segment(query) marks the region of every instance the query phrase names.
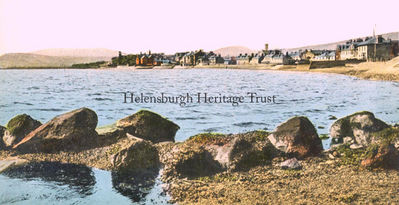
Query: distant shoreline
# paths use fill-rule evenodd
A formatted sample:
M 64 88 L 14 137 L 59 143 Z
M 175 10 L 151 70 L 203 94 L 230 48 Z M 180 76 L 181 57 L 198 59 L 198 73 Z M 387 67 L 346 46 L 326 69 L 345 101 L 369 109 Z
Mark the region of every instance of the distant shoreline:
M 271 64 L 263 65 L 262 64 L 256 65 L 207 65 L 185 66 L 176 66 L 172 69 L 221 69 L 244 70 L 267 70 L 290 71 L 301 72 L 324 73 L 338 74 L 357 77 L 361 79 L 370 80 L 375 80 L 390 81 L 399 82 L 399 66 L 390 66 L 390 61 L 387 62 L 368 62 L 357 64 L 348 64 L 345 66 L 326 68 L 303 69 L 299 68 L 295 65 L 269 65 Z M 88 69 L 122 69 L 143 70 L 141 69 L 137 69 L 133 66 L 123 66 L 121 67 L 113 68 L 109 67 L 93 68 L 82 68 L 60 67 L 30 67 L 32 68 L 24 67 L 2 68 L 0 70 L 23 70 L 46 69 L 77 69 L 81 70 Z M 170 70 L 170 68 L 158 68 L 152 70 Z M 399 62 L 399 58 L 395 60 Z M 151 70 L 150 68 L 145 70 Z

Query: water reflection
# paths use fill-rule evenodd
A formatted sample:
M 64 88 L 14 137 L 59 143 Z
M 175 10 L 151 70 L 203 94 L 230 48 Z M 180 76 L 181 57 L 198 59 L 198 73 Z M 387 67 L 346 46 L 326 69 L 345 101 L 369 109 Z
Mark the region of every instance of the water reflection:
M 54 162 L 35 162 L 19 167 L 10 169 L 4 172 L 0 176 L 0 204 L 18 203 L 21 202 L 29 204 L 99 204 L 168 204 L 169 197 L 165 193 L 162 188 L 162 183 L 160 179 L 159 169 L 149 170 L 137 173 L 132 172 L 127 174 L 106 171 L 87 167 L 83 165 L 69 164 Z
M 155 183 L 155 180 L 158 174 L 158 170 L 148 170 L 143 172 L 138 172 L 124 173 L 112 172 L 112 185 L 114 189 L 124 196 L 128 197 L 134 202 L 140 202 L 149 194 Z
M 34 180 L 39 179 L 46 182 L 54 182 L 57 186 L 62 186 L 66 185 L 71 189 L 83 196 L 90 195 L 93 193 L 93 187 L 96 182 L 92 169 L 85 166 L 84 165 L 66 164 L 55 162 L 42 162 L 38 163 L 30 163 L 24 166 L 19 167 L 8 170 L 5 172 L 3 174 L 11 178 L 16 178 L 30 180 Z

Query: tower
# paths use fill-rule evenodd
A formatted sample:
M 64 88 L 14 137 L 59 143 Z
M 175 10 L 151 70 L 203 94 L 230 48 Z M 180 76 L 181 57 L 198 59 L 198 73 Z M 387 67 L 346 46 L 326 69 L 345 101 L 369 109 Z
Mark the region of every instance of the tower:
M 268 53 L 268 43 L 265 44 L 265 50 L 264 48 L 263 52 L 266 56 Z

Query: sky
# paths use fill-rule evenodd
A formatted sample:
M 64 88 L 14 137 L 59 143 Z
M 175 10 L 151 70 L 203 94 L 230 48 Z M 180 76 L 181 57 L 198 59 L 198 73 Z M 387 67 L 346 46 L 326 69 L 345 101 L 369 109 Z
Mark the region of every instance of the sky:
M 290 1 L 286 0 L 194 0 L 111 0 L 107 1 L 91 0 L 0 0 L 0 54 L 14 52 L 27 52 L 50 48 L 107 48 L 130 53 L 150 50 L 154 52 L 174 53 L 180 51 L 203 49 L 207 51 L 229 46 L 244 46 L 254 49 L 262 49 L 266 42 L 270 48 L 289 48 L 337 41 L 371 35 L 375 24 L 377 33 L 383 33 L 399 31 L 399 0 L 331 0 L 327 1 L 313 0 Z

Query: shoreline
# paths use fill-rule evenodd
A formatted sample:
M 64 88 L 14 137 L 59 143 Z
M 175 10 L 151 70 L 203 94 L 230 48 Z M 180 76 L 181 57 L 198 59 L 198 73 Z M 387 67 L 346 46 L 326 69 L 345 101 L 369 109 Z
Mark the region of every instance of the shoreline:
M 387 62 L 367 62 L 356 64 L 347 64 L 346 66 L 342 66 L 327 68 L 321 68 L 303 69 L 299 68 L 295 65 L 208 65 L 186 66 L 176 66 L 172 69 L 220 69 L 243 70 L 264 70 L 283 71 L 287 71 L 317 73 L 325 73 L 345 75 L 359 78 L 365 80 L 375 80 L 386 81 L 399 82 L 399 58 L 396 58 Z M 143 70 L 141 69 L 137 69 L 133 66 L 124 66 L 126 67 L 110 68 L 105 67 L 99 68 L 74 68 L 62 67 L 58 68 L 50 67 L 22 68 L 4 68 L 0 69 L 1 70 L 21 70 L 44 69 L 77 69 L 81 70 L 90 69 L 120 69 Z M 172 68 L 159 68 L 153 70 L 169 70 Z

